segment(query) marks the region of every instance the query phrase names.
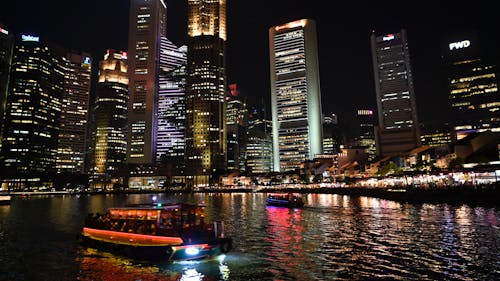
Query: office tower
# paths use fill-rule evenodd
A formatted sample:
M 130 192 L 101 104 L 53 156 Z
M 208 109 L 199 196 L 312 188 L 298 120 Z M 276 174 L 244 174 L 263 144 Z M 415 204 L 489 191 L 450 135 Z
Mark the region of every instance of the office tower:
M 451 106 L 454 123 L 455 138 L 460 139 L 473 132 L 478 132 L 491 131 L 496 132 L 500 131 L 500 102 L 498 84 L 498 67 L 481 57 L 481 51 L 478 38 L 474 33 L 465 33 L 451 36 L 445 40 L 443 59 L 447 73 L 448 83 L 448 95 Z
M 6 104 L 8 84 L 12 54 L 13 42 L 13 36 L 11 32 L 4 26 L 0 23 L 0 148 L 2 144 L 2 129 L 4 121 L 4 112 Z
M 186 172 L 194 186 L 202 186 L 218 181 L 218 176 L 226 171 L 226 156 L 225 107 L 226 79 L 226 60 L 225 56 L 226 32 L 226 0 L 188 0 L 188 43 L 186 101 Z
M 435 147 L 437 146 L 441 146 L 450 144 L 455 141 L 454 136 L 454 131 L 450 123 L 445 123 L 445 124 L 433 122 L 434 123 L 425 123 L 421 124 L 421 135 L 420 139 L 422 145 Z
M 166 165 L 169 178 L 176 175 L 182 175 L 184 171 L 185 127 L 185 115 L 186 117 L 185 102 L 186 66 L 186 61 L 187 47 L 185 46 L 178 48 L 166 38 L 162 38 L 162 44 L 160 58 L 160 63 L 161 69 L 159 77 L 158 120 L 157 138 L 156 161 Z
M 339 127 L 338 121 L 338 117 L 333 112 L 328 115 L 323 116 L 323 154 L 327 155 L 331 155 L 336 154 L 341 152 L 340 146 L 344 144 L 343 135 Z
M 90 54 L 82 52 L 82 53 L 69 52 L 63 57 L 64 69 L 64 90 L 62 100 L 62 107 L 60 121 L 60 127 L 58 139 L 58 148 L 56 166 L 58 173 L 71 174 L 84 174 L 85 153 L 87 152 L 87 146 L 86 139 L 89 102 L 90 95 L 91 69 L 92 62 Z
M 357 115 L 359 127 L 358 135 L 356 139 L 356 146 L 364 147 L 366 152 L 368 156 L 368 160 L 369 162 L 373 161 L 376 157 L 376 149 L 375 130 L 376 118 L 373 110 L 367 109 L 360 109 L 357 111 Z
M 377 153 L 381 156 L 392 156 L 403 154 L 420 145 L 420 140 L 416 105 L 408 42 L 406 30 L 402 29 L 399 33 L 389 34 L 381 36 L 371 35 L 371 46 L 378 113 L 378 126 L 376 130 L 377 144 Z
M 160 56 L 161 40 L 166 34 L 166 7 L 163 0 L 132 0 L 130 9 L 128 55 L 129 87 L 130 98 L 129 102 L 128 115 L 129 122 L 127 148 L 127 163 L 132 164 L 143 165 L 147 166 L 155 163 L 156 151 L 157 106 L 159 85 L 158 80 L 160 72 Z
M 266 120 L 264 110 L 262 109 L 253 108 L 249 114 L 248 123 L 248 128 L 246 148 L 246 171 L 250 174 L 263 174 L 271 172 L 273 170 L 272 153 L 272 139 L 271 134 L 272 128 L 272 124 L 270 120 Z
M 23 35 L 16 41 L 14 49 L 5 115 L 5 119 L 0 171 L 2 180 L 2 189 L 18 190 L 29 189 L 43 189 L 53 187 L 53 178 L 56 171 L 56 160 L 58 141 L 60 117 L 64 83 L 64 71 L 62 58 L 65 56 L 66 52 L 36 36 L 28 35 Z
M 227 142 L 227 167 L 228 171 L 238 171 L 242 172 L 245 171 L 245 164 L 246 152 L 245 150 L 246 144 L 248 116 L 248 111 L 246 108 L 246 103 L 244 98 L 240 96 L 240 92 L 237 88 L 237 84 L 230 84 L 227 98 L 226 99 L 226 120 Z
M 271 97 L 271 104 L 273 128 L 273 157 L 275 171 L 285 172 L 299 168 L 302 162 L 314 159 L 315 155 L 322 154 L 322 113 L 316 28 L 315 21 L 310 19 L 303 19 L 272 27 L 269 30 Z
M 122 51 L 117 51 L 108 49 L 103 59 L 99 64 L 99 72 L 95 99 L 93 107 L 92 134 L 92 140 L 91 175 L 93 187 L 111 188 L 114 183 L 123 183 L 119 173 L 125 164 L 126 158 L 127 117 L 129 96 L 128 91 L 127 53 Z

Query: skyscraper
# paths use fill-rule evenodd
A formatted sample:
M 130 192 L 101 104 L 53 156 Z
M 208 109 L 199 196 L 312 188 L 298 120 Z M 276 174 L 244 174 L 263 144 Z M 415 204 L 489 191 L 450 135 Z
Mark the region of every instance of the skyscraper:
M 226 120 L 227 142 L 227 167 L 229 171 L 239 171 L 241 172 L 245 171 L 245 163 L 246 153 L 245 149 L 246 145 L 246 141 L 248 117 L 248 113 L 245 101 L 240 94 L 236 84 L 230 84 L 228 94 L 226 101 Z
M 340 147 L 345 143 L 338 123 L 338 116 L 333 113 L 329 113 L 331 114 L 323 116 L 323 154 L 328 155 L 332 155 L 340 153 L 341 151 Z
M 13 54 L 5 117 L 3 141 L 0 157 L 0 170 L 2 181 L 2 189 L 19 190 L 52 188 L 55 173 L 62 97 L 64 84 L 64 71 L 62 58 L 65 56 L 66 52 L 58 47 L 33 35 L 21 35 L 16 41 Z
M 186 114 L 185 105 L 186 63 L 187 46 L 178 48 L 166 38 L 162 38 L 162 45 L 160 59 L 160 63 L 161 69 L 159 79 L 158 118 L 156 161 L 161 162 L 169 167 L 170 176 L 183 174 L 184 166 L 185 132 L 185 118 Z
M 482 132 L 487 131 L 500 132 L 500 102 L 498 84 L 498 67 L 482 57 L 478 39 L 474 32 L 466 32 L 461 34 L 451 36 L 445 40 L 443 48 L 443 60 L 447 72 L 448 84 L 448 95 L 452 110 L 455 138 L 460 139 L 472 132 Z
M 274 167 L 275 171 L 289 171 L 298 168 L 302 162 L 314 159 L 315 155 L 322 153 L 322 113 L 316 28 L 315 21 L 310 19 L 302 19 L 269 28 L 270 68 L 271 92 L 271 104 L 273 128 L 273 147 Z
M 399 33 L 389 34 L 381 36 L 371 35 L 371 46 L 378 113 L 378 128 L 376 129 L 377 147 L 377 153 L 381 156 L 393 156 L 407 152 L 420 145 L 419 126 L 416 105 L 408 42 L 406 30 L 402 29 Z
M 226 157 L 225 106 L 226 82 L 226 59 L 225 55 L 226 33 L 226 0 L 188 0 L 188 42 L 186 104 L 186 160 L 187 174 L 191 177 L 193 186 L 207 185 L 216 180 L 218 175 L 226 171 Z
M 375 130 L 376 118 L 373 110 L 367 109 L 359 109 L 357 112 L 357 118 L 359 122 L 359 130 L 356 139 L 356 146 L 364 147 L 368 156 L 368 161 L 370 162 L 376 158 L 376 151 Z
M 118 52 L 114 50 L 108 50 L 104 56 L 104 60 L 100 61 L 98 81 L 93 111 L 92 134 L 92 152 L 91 163 L 92 178 L 94 185 L 99 184 L 104 188 L 111 187 L 112 184 L 120 182 L 119 172 L 125 163 L 126 157 L 127 115 L 127 109 L 129 97 L 128 92 L 127 53 L 122 51 Z
M 11 32 L 4 26 L 0 23 L 0 146 L 1 148 L 2 136 L 2 129 L 4 121 L 4 113 L 6 104 L 8 84 L 12 54 L 13 44 L 13 36 Z
M 62 100 L 62 106 L 60 124 L 60 129 L 58 139 L 58 149 L 56 166 L 58 173 L 79 174 L 84 174 L 85 153 L 87 150 L 86 135 L 90 93 L 91 71 L 91 55 L 87 53 L 82 53 L 68 52 L 63 59 L 64 67 L 64 90 Z
M 264 106 L 261 109 L 253 108 L 249 114 L 248 130 L 246 146 L 246 172 L 250 174 L 262 174 L 271 172 L 273 170 L 272 155 L 272 139 L 271 135 L 272 125 L 270 120 L 266 120 Z
M 131 0 L 129 24 L 128 63 L 129 79 L 129 92 L 130 96 L 128 112 L 129 126 L 128 131 L 127 162 L 131 164 L 150 165 L 155 163 L 156 156 L 157 114 L 157 106 L 159 85 L 161 40 L 166 34 L 166 6 L 163 0 Z

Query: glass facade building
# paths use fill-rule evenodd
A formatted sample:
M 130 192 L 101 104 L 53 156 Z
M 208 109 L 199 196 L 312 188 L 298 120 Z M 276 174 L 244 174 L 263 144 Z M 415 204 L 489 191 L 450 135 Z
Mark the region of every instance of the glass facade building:
M 179 48 L 167 39 L 162 37 L 162 44 L 160 58 L 160 65 L 161 69 L 159 79 L 158 114 L 158 120 L 156 157 L 156 161 L 174 165 L 175 167 L 175 174 L 178 175 L 183 172 L 184 164 L 185 132 L 185 95 L 186 73 L 186 65 L 187 47 L 183 46 Z
M 89 106 L 91 76 L 92 62 L 91 55 L 87 53 L 74 53 L 70 52 L 63 58 L 64 66 L 64 90 L 62 100 L 62 107 L 60 123 L 60 128 L 58 140 L 58 149 L 56 166 L 58 173 L 81 174 L 85 173 L 85 154 L 87 150 L 87 125 Z
M 315 155 L 322 154 L 323 150 L 322 144 L 323 140 L 322 131 L 322 113 L 316 28 L 315 21 L 310 19 L 302 19 L 269 28 L 271 99 L 271 104 L 273 128 L 273 152 L 274 170 L 284 172 L 299 168 L 304 161 L 314 159 Z
M 17 190 L 39 190 L 52 188 L 54 184 L 54 176 L 56 172 L 56 162 L 61 110 L 64 91 L 64 61 L 65 51 L 56 46 L 33 35 L 21 35 L 16 40 L 13 55 L 4 121 L 3 140 L 0 155 L 0 176 L 2 180 L 2 189 Z
M 131 0 L 129 23 L 128 62 L 129 80 L 129 92 L 130 96 L 128 110 L 128 119 L 129 125 L 127 147 L 127 162 L 131 164 L 144 165 L 153 165 L 156 160 L 157 113 L 160 66 L 161 41 L 166 35 L 166 6 L 163 0 Z
M 479 44 L 479 40 L 475 34 L 471 32 L 449 37 L 443 47 L 444 52 L 443 57 L 448 81 L 448 96 L 452 110 L 454 131 L 456 139 L 460 139 L 474 132 L 482 132 L 487 131 L 500 132 L 500 102 L 498 84 L 498 67 L 481 57 L 481 52 Z
M 249 112 L 246 148 L 246 172 L 250 174 L 265 174 L 273 171 L 272 152 L 272 136 L 271 138 L 272 125 L 271 121 L 265 119 L 265 112 L 261 109 L 253 108 L 250 113 Z

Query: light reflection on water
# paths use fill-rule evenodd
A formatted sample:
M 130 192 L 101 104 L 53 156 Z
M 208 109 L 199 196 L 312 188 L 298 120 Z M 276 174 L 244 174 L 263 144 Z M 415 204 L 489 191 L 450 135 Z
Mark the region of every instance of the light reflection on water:
M 43 196 L 27 198 L 15 198 L 10 206 L 0 206 L 0 280 L 174 280 L 388 280 L 500 280 L 500 235 L 499 208 L 422 204 L 408 204 L 366 197 L 353 197 L 327 194 L 309 194 L 305 196 L 306 206 L 300 210 L 265 206 L 265 194 L 253 193 L 235 193 L 231 194 L 157 195 L 160 202 L 206 201 L 208 220 L 224 220 L 226 233 L 233 238 L 233 250 L 225 256 L 206 261 L 172 263 L 134 260 L 80 246 L 75 241 L 87 213 L 104 212 L 111 206 L 148 202 L 153 195 Z

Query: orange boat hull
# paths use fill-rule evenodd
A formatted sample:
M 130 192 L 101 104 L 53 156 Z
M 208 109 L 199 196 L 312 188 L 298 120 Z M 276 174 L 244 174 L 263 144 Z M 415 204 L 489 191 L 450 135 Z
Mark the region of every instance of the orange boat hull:
M 180 245 L 184 242 L 181 237 L 176 237 L 160 236 L 139 234 L 97 229 L 92 228 L 84 227 L 82 233 L 82 235 L 94 240 L 111 243 L 118 244 L 134 246 L 171 246 Z

